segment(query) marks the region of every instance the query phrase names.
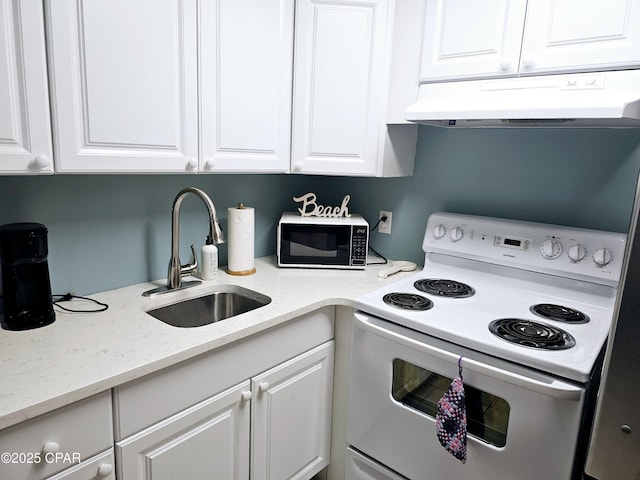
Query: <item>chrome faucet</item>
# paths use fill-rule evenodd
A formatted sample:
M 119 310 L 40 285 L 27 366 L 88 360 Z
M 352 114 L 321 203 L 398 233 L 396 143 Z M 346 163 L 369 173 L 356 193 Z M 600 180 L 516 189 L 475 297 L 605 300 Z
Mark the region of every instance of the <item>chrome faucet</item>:
M 172 210 L 171 257 L 169 262 L 167 280 L 167 285 L 144 292 L 142 296 L 151 296 L 196 285 L 202 282 L 198 280 L 183 282 L 181 277 L 194 273 L 198 266 L 195 248 L 191 244 L 191 249 L 193 257 L 192 263 L 186 265 L 182 265 L 179 257 L 179 231 L 180 209 L 182 202 L 187 195 L 192 193 L 198 196 L 205 204 L 208 210 L 210 227 L 207 241 L 208 243 L 219 244 L 224 243 L 224 236 L 217 219 L 216 209 L 210 197 L 203 191 L 195 187 L 187 187 L 180 191 L 175 198 L 173 203 Z

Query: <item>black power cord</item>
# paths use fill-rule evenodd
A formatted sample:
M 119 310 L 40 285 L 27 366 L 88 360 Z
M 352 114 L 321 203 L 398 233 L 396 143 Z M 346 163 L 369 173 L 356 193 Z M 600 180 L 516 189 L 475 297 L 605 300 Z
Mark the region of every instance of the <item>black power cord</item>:
M 78 296 L 71 293 L 67 293 L 65 294 L 61 294 L 53 295 L 53 297 L 61 297 L 53 301 L 53 304 L 59 308 L 68 312 L 77 313 L 96 313 L 106 311 L 109 305 L 88 297 Z M 92 302 L 100 306 L 100 308 L 91 310 L 80 310 L 67 308 L 59 304 L 59 302 L 71 301 L 73 298 Z
M 377 256 L 383 260 L 382 262 L 370 262 L 366 264 L 369 265 L 383 265 L 388 263 L 388 261 L 386 257 L 385 257 L 377 251 L 372 247 L 370 241 L 369 243 L 369 249 Z M 386 216 L 381 216 L 378 221 L 370 230 L 370 232 L 375 231 L 375 230 L 381 222 L 386 221 L 388 217 Z

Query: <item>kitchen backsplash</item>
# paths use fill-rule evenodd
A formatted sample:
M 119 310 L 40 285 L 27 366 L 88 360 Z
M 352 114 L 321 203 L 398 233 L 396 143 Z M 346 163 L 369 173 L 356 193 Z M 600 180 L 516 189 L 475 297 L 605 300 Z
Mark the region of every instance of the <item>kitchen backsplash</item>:
M 372 224 L 377 220 L 379 209 L 393 211 L 392 235 L 373 233 L 370 242 L 377 250 L 393 258 L 411 260 L 421 264 L 424 260 L 421 244 L 428 215 L 436 211 L 443 211 L 492 216 L 627 233 L 640 166 L 640 129 L 535 129 L 531 128 L 469 129 L 449 129 L 422 126 L 419 134 L 414 177 L 387 179 L 336 179 L 327 181 L 321 191 L 328 197 L 326 203 L 336 203 L 346 192 L 351 194 L 351 211 L 362 213 Z
M 215 204 L 222 227 L 226 230 L 228 208 L 242 202 L 255 208 L 256 256 L 270 255 L 275 251 L 275 222 L 287 201 L 288 181 L 284 175 L 55 175 L 32 177 L 0 177 L 0 200 L 3 206 L 0 216 L 0 224 L 22 221 L 35 221 L 48 226 L 50 276 L 54 293 L 74 292 L 84 294 L 166 277 L 171 250 L 171 210 L 174 197 L 185 186 L 196 186 L 208 193 Z M 207 210 L 199 199 L 189 195 L 182 204 L 180 223 L 180 247 L 182 264 L 190 262 L 190 244 L 194 244 L 198 255 L 208 233 Z M 227 245 L 220 245 L 220 264 L 225 266 L 227 259 Z
M 621 232 L 627 231 L 640 163 L 640 132 L 636 130 L 584 129 L 442 129 L 434 127 L 420 127 L 414 177 L 389 179 L 284 175 L 60 175 L 37 177 L 0 177 L 0 224 L 22 221 L 43 222 L 49 229 L 49 259 L 53 293 L 73 292 L 86 294 L 165 277 L 170 251 L 171 207 L 174 197 L 182 187 L 192 185 L 202 188 L 212 197 L 225 231 L 227 220 L 227 208 L 242 202 L 256 209 L 255 232 L 256 257 L 275 253 L 276 224 L 282 211 L 296 208 L 292 196 L 314 191 L 322 204 L 338 204 L 346 194 L 351 194 L 350 211 L 360 213 L 373 225 L 380 209 L 393 211 L 392 235 L 372 233 L 371 244 L 378 250 L 391 258 L 422 262 L 421 242 L 428 214 L 441 210 L 560 224 Z M 207 234 L 206 212 L 201 202 L 187 198 L 183 204 L 181 222 L 181 251 L 183 263 L 187 262 L 191 242 L 199 249 Z M 226 264 L 227 251 L 224 245 L 220 247 L 220 265 Z

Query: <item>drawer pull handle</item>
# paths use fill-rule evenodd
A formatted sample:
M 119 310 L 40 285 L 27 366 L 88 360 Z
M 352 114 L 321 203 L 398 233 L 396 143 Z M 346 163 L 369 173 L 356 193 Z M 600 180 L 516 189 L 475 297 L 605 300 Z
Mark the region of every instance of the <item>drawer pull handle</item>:
M 258 384 L 259 390 L 259 391 L 263 393 L 267 391 L 268 390 L 270 386 L 268 382 L 262 382 Z
M 252 392 L 250 391 L 245 391 L 241 393 L 241 397 L 244 402 L 247 402 L 251 400 L 252 396 Z
M 100 465 L 97 472 L 97 477 L 100 478 L 105 478 L 111 475 L 113 471 L 113 465 L 109 463 L 105 463 Z
M 43 454 L 54 454 L 60 451 L 60 447 L 59 443 L 52 441 L 53 442 L 48 442 L 43 446 L 42 451 Z

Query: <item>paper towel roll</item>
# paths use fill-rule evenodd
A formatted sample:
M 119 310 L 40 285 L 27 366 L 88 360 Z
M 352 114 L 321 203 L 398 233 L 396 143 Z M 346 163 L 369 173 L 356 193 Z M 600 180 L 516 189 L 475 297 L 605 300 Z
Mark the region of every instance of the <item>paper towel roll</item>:
M 232 275 L 249 275 L 256 272 L 254 265 L 254 221 L 255 213 L 254 208 L 246 207 L 241 203 L 236 207 L 228 208 L 228 263 L 227 272 Z

